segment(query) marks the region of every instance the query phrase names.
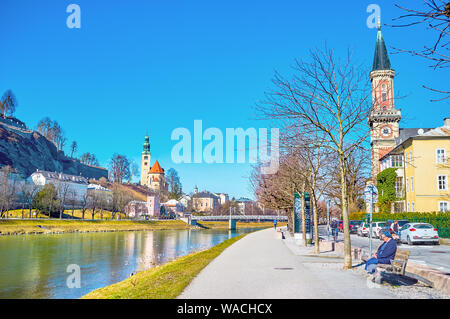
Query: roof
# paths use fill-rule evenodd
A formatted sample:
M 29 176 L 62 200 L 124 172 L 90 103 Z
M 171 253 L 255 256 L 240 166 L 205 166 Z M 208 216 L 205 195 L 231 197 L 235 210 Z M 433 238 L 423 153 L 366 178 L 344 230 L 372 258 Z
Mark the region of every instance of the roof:
M 218 198 L 218 196 L 209 192 L 205 191 L 204 191 L 197 193 L 192 196 L 195 198 Z
M 392 70 L 388 54 L 382 33 L 381 31 L 381 27 L 378 28 L 377 39 L 373 63 L 373 71 L 378 70 Z
M 400 128 L 399 131 L 399 136 L 396 140 L 396 145 L 398 145 L 402 143 L 411 137 L 421 134 L 418 132 L 421 130 L 423 130 L 423 132 L 427 132 L 433 129 L 429 128 Z
M 149 173 L 151 173 L 164 174 L 164 170 L 160 165 L 158 161 L 157 160 L 149 171 Z
M 400 129 L 400 136 L 398 140 L 397 145 L 389 152 L 381 158 L 385 158 L 397 152 L 403 145 L 407 141 L 411 139 L 421 139 L 421 140 L 425 139 L 442 138 L 442 137 L 450 139 L 450 126 L 444 126 L 431 129 L 419 129 L 415 128 L 405 129 Z
M 82 176 L 71 175 L 62 173 L 37 170 L 37 171 L 32 174 L 32 175 L 36 174 L 40 174 L 44 176 L 47 179 L 59 180 L 60 181 L 76 183 L 81 184 L 89 184 L 88 179 Z

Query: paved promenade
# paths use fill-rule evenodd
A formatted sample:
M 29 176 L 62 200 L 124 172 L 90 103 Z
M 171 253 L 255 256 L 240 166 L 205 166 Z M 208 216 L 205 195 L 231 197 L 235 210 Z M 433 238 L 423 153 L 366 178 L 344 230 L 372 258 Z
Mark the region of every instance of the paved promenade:
M 267 299 L 334 298 L 396 298 L 391 292 L 383 287 L 369 288 L 366 278 L 352 271 L 342 270 L 344 260 L 325 254 L 321 257 L 311 256 L 311 248 L 305 248 L 295 245 L 292 238 L 281 240 L 279 234 L 273 228 L 251 233 L 228 248 L 207 266 L 201 272 L 191 283 L 178 298 L 197 299 L 237 299 L 254 298 Z

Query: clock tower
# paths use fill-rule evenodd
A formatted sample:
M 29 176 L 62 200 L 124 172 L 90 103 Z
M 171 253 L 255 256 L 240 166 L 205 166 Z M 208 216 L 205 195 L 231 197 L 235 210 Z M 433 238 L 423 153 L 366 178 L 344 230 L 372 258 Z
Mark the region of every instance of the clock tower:
M 377 176 L 380 171 L 380 158 L 396 146 L 396 140 L 399 136 L 399 122 L 401 118 L 401 109 L 395 109 L 394 96 L 394 83 L 395 71 L 392 69 L 379 23 L 372 71 L 370 73 L 370 78 L 372 85 L 372 110 L 368 119 L 370 127 L 372 167 L 372 180 L 376 183 Z

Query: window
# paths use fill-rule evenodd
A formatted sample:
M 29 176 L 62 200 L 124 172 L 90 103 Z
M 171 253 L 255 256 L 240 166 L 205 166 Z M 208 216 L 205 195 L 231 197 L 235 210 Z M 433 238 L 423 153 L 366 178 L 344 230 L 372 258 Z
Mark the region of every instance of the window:
M 439 175 L 438 178 L 438 190 L 448 190 L 448 184 L 447 175 Z
M 405 157 L 405 168 L 409 167 L 408 166 L 408 155 L 406 152 Z
M 402 156 L 400 155 L 392 155 L 391 157 L 390 155 L 391 165 L 390 167 L 402 167 Z
M 407 206 L 407 212 L 411 211 L 410 210 L 410 205 L 408 201 Z
M 415 205 L 413 201 L 411 204 L 411 211 L 414 212 L 415 210 Z
M 406 180 L 406 192 L 408 192 L 409 188 L 409 182 L 408 184 L 409 179 L 408 178 L 404 179 Z
M 411 188 L 411 192 L 415 191 L 414 190 L 414 180 L 412 176 L 411 177 L 411 186 L 410 184 Z
M 446 158 L 445 149 L 437 149 L 436 152 L 436 162 L 439 164 L 444 164 L 446 162 Z
M 447 201 L 443 201 L 439 202 L 439 212 L 448 212 L 450 211 L 449 206 L 449 202 Z
M 383 84 L 381 89 L 382 97 L 382 102 L 388 101 L 387 100 L 387 86 L 384 84 Z
M 409 154 L 410 160 L 409 158 L 409 163 L 412 167 L 413 164 L 413 160 L 412 151 L 410 151 Z
M 395 184 L 396 197 L 402 197 L 403 195 L 403 177 L 396 177 Z

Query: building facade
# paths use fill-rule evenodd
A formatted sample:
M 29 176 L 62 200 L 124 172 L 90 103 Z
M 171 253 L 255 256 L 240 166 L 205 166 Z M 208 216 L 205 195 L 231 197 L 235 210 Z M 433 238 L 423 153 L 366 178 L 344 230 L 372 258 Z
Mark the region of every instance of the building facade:
M 192 197 L 193 205 L 193 209 L 198 212 L 211 212 L 215 209 L 219 207 L 219 199 L 220 197 L 212 193 L 205 191 L 201 191 L 203 192 L 194 192 L 194 193 Z
M 404 198 L 396 203 L 393 211 L 421 212 L 428 212 L 439 211 L 441 212 L 450 211 L 450 192 L 449 188 L 450 168 L 449 151 L 450 153 L 450 117 L 444 120 L 444 126 L 426 131 L 422 130 L 418 130 L 417 134 L 410 137 L 403 141 L 381 159 L 383 169 L 393 167 L 397 168 L 396 189 L 397 198 Z

